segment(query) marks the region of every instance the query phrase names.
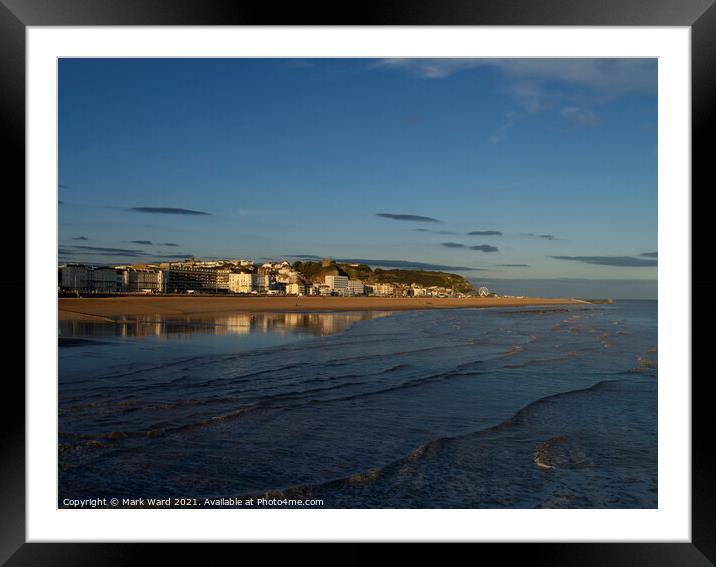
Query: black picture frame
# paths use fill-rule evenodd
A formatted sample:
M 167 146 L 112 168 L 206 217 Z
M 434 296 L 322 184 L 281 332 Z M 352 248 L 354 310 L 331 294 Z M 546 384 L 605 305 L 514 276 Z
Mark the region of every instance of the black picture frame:
M 691 28 L 692 70 L 692 185 L 705 185 L 712 158 L 708 154 L 706 137 L 716 130 L 716 35 L 716 0 L 605 0 L 597 3 L 590 0 L 503 0 L 496 2 L 469 0 L 395 0 L 350 4 L 335 3 L 332 8 L 316 4 L 297 3 L 279 8 L 271 4 L 183 0 L 0 0 L 0 115 L 5 146 L 4 177 L 11 176 L 4 193 L 7 212 L 24 210 L 25 159 L 25 34 L 27 26 L 146 25 L 564 25 L 595 26 L 686 26 Z M 3 409 L 0 414 L 0 563 L 10 566 L 166 564 L 176 556 L 193 563 L 206 564 L 218 549 L 204 544 L 173 546 L 167 544 L 25 543 L 25 388 L 19 372 L 7 370 L 3 382 Z M 710 401 L 705 384 L 709 375 L 692 372 L 692 543 L 482 544 L 499 553 L 500 562 L 527 561 L 532 565 L 712 565 L 716 560 L 716 472 L 710 458 Z M 705 296 L 714 290 L 714 282 L 707 276 L 692 275 L 692 298 L 704 298 L 692 321 L 706 321 L 714 312 Z M 322 557 L 332 563 L 351 564 L 367 561 L 374 547 L 352 543 Z M 9 315 L 19 321 L 27 300 L 23 278 L 1 285 L 6 297 L 12 297 Z M 710 240 L 696 231 L 696 218 L 692 218 L 692 258 Z M 706 352 L 711 333 L 692 333 L 694 352 Z M 272 561 L 297 559 L 291 545 L 271 550 Z M 19 228 L 7 222 L 18 214 L 6 215 L 6 242 L 17 242 Z

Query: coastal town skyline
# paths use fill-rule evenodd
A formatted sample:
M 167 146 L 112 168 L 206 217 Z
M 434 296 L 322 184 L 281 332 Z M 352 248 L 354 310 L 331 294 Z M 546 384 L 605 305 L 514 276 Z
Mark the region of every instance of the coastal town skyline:
M 646 59 L 493 60 L 473 59 L 414 60 L 364 59 L 61 59 L 59 65 L 59 261 L 115 265 L 187 258 L 250 258 L 261 260 L 328 258 L 363 262 L 375 267 L 410 267 L 451 271 L 477 281 L 513 282 L 528 294 L 547 281 L 557 281 L 571 295 L 599 295 L 609 287 L 622 286 L 628 297 L 656 298 L 657 256 L 657 63 Z

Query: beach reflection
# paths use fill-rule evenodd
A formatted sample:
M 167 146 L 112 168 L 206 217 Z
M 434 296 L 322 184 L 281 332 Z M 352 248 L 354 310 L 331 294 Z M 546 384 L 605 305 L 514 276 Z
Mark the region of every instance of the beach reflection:
M 254 333 L 272 333 L 281 335 L 300 334 L 323 336 L 342 332 L 357 322 L 391 315 L 389 311 L 365 311 L 359 312 L 301 313 L 293 312 L 239 313 L 174 317 L 160 316 L 135 316 L 118 319 L 114 322 L 76 321 L 59 321 L 59 334 L 60 338 L 83 337 L 125 337 L 129 338 L 154 337 L 189 337 L 196 334 L 219 335 L 248 335 Z

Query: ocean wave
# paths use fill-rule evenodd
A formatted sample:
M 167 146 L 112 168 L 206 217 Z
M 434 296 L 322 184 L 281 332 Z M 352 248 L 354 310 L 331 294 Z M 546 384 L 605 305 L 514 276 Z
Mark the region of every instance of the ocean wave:
M 590 466 L 592 462 L 585 452 L 583 447 L 568 435 L 560 435 L 562 436 L 553 437 L 537 445 L 534 456 L 534 461 L 537 466 L 543 469 L 566 468 L 579 468 Z
M 271 490 L 262 495 L 271 494 L 277 497 L 293 498 L 300 496 L 320 496 L 325 490 L 346 489 L 357 485 L 365 486 L 392 475 L 403 476 L 411 474 L 415 465 L 427 459 L 434 459 L 448 445 L 456 442 L 491 436 L 495 433 L 504 433 L 527 424 L 532 413 L 541 406 L 572 396 L 598 392 L 607 389 L 611 385 L 620 383 L 620 380 L 603 380 L 587 388 L 573 390 L 543 397 L 526 405 L 509 418 L 496 425 L 463 435 L 439 437 L 420 445 L 408 454 L 393 461 L 382 467 L 376 467 L 344 477 L 314 484 L 301 485 Z M 576 468 L 588 466 L 591 462 L 578 445 L 566 435 L 549 439 L 537 446 L 534 458 L 536 465 L 538 459 L 548 467 Z
M 568 308 L 553 308 L 549 309 L 525 309 L 510 311 L 500 312 L 499 315 L 502 316 L 525 315 L 527 314 L 532 315 L 541 315 L 568 312 L 572 311 Z
M 579 355 L 576 351 L 570 351 L 561 356 L 538 359 L 531 359 L 520 363 L 506 364 L 502 368 L 513 369 L 524 368 L 534 366 L 548 365 L 557 362 L 561 362 L 575 358 Z

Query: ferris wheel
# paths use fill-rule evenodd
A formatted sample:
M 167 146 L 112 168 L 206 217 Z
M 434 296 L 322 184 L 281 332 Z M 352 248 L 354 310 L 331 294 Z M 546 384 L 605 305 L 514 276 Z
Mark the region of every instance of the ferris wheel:
M 478 291 L 478 295 L 481 297 L 486 297 L 491 294 L 488 288 L 484 286 L 481 286 Z

